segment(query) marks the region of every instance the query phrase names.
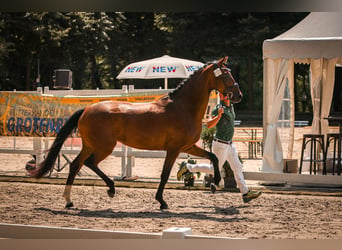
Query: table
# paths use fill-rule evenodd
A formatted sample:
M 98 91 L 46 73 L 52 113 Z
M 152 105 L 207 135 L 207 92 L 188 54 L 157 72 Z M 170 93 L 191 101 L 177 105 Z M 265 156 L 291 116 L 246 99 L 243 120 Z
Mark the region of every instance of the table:
M 248 143 L 248 159 L 254 159 L 258 158 L 258 154 L 262 155 L 263 149 L 263 128 L 259 127 L 235 127 L 235 131 L 233 139 L 233 142 L 237 142 Z
M 328 117 L 323 118 L 326 119 L 330 122 L 337 122 L 339 125 L 339 133 L 338 144 L 337 151 L 338 149 L 337 156 L 337 172 L 339 176 L 341 173 L 341 150 L 342 132 L 342 117 L 330 116 Z M 326 150 L 328 150 L 327 148 Z

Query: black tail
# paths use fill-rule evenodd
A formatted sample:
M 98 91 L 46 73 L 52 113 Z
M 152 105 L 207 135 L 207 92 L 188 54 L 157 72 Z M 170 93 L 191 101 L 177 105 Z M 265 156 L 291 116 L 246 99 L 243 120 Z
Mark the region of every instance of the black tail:
M 84 109 L 79 109 L 81 110 L 76 111 L 67 121 L 65 124 L 58 133 L 53 144 L 52 145 L 46 158 L 38 166 L 31 174 L 31 176 L 36 178 L 40 178 L 46 174 L 51 170 L 57 158 L 59 151 L 60 151 L 63 144 L 69 135 L 71 134 L 72 130 L 76 128 L 80 117 L 84 111 Z

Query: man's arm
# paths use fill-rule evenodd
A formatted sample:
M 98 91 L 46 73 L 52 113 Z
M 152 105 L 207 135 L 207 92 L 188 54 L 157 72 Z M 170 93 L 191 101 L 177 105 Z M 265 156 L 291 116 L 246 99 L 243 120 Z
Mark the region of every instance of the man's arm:
M 216 125 L 221 118 L 223 111 L 224 113 L 223 107 L 222 107 L 218 109 L 218 115 L 214 116 L 213 116 L 208 120 L 207 121 L 207 126 L 208 128 L 212 128 L 212 127 L 216 126 Z

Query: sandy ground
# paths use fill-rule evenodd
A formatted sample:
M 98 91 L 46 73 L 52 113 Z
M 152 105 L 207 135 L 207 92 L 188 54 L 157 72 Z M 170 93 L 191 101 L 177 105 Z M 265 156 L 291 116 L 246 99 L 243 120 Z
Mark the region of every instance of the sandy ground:
M 202 235 L 211 235 L 236 238 L 279 239 L 342 239 L 342 196 L 341 192 L 323 195 L 319 192 L 308 195 L 297 195 L 272 192 L 266 192 L 258 199 L 253 201 L 249 204 L 243 204 L 240 193 L 223 191 L 212 194 L 207 190 L 197 191 L 192 189 L 186 190 L 165 189 L 164 197 L 170 208 L 162 212 L 159 208 L 159 204 L 154 198 L 157 189 L 139 188 L 117 188 L 115 197 L 111 200 L 106 193 L 107 187 L 89 186 L 73 186 L 72 193 L 75 208 L 69 209 L 64 208 L 65 202 L 62 196 L 64 185 L 33 184 L 26 183 L 0 182 L 0 223 L 24 224 L 112 230 L 118 231 L 153 232 L 159 233 L 163 230 L 174 226 L 192 228 L 193 234 Z M 0 154 L 2 165 L 0 169 L 0 175 L 26 176 L 25 163 L 33 158 L 29 155 L 19 154 Z M 162 170 L 163 159 L 142 159 L 136 158 L 132 174 L 142 179 L 158 179 Z M 121 159 L 114 157 L 109 157 L 100 164 L 100 168 L 112 178 L 121 175 Z M 244 160 L 244 169 L 250 171 L 259 171 L 262 159 Z M 83 167 L 78 178 L 96 178 L 92 171 Z M 32 139 L 27 138 L 16 142 L 17 147 L 29 147 L 32 143 Z M 68 171 L 67 167 L 60 172 L 54 171 L 52 177 L 65 177 Z M 11 138 L 1 138 L 1 144 L 4 148 L 12 143 Z M 171 172 L 170 181 L 176 181 L 177 164 Z M 198 162 L 209 162 L 203 159 Z M 203 174 L 197 184 L 203 179 Z M 178 164 L 183 160 L 177 159 Z
M 112 199 L 106 196 L 106 187 L 74 186 L 72 196 L 76 208 L 64 209 L 64 200 L 61 195 L 63 191 L 63 185 L 38 184 L 0 182 L 0 222 L 7 223 L 68 227 L 75 228 L 102 229 L 108 230 L 159 233 L 170 227 L 190 227 L 195 235 L 211 235 L 237 238 L 270 239 L 342 239 L 342 198 L 331 196 L 289 195 L 283 194 L 265 193 L 257 199 L 248 204 L 244 204 L 239 193 L 223 192 L 212 194 L 208 191 L 180 190 L 165 189 L 164 195 L 165 199 L 169 204 L 170 209 L 163 211 L 159 210 L 159 203 L 154 198 L 156 190 L 152 189 L 132 188 L 117 188 L 116 196 Z

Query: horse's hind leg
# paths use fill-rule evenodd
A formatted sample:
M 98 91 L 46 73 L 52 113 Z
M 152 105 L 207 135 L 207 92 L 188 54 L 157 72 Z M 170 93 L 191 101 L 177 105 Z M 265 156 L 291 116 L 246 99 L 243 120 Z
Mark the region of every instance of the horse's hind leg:
M 107 192 L 109 196 L 109 197 L 113 198 L 115 194 L 115 189 L 114 182 L 97 167 L 96 161 L 95 154 L 92 154 L 89 158 L 88 157 L 84 163 L 84 164 L 92 170 L 100 177 L 101 177 L 106 184 L 109 188 L 109 189 Z
M 76 158 L 71 162 L 70 167 L 69 173 L 66 184 L 65 189 L 63 195 L 66 201 L 66 208 L 74 207 L 73 206 L 73 204 L 71 200 L 71 191 L 72 185 L 74 181 L 76 174 L 78 173 L 82 166 L 84 161 L 88 156 L 89 155 L 86 150 L 82 149 L 82 150 Z
M 185 151 L 185 152 L 195 156 L 202 157 L 203 157 L 210 160 L 213 164 L 214 170 L 214 181 L 215 185 L 218 185 L 221 179 L 218 159 L 215 154 L 207 151 L 195 145 L 192 146 L 192 147 Z

